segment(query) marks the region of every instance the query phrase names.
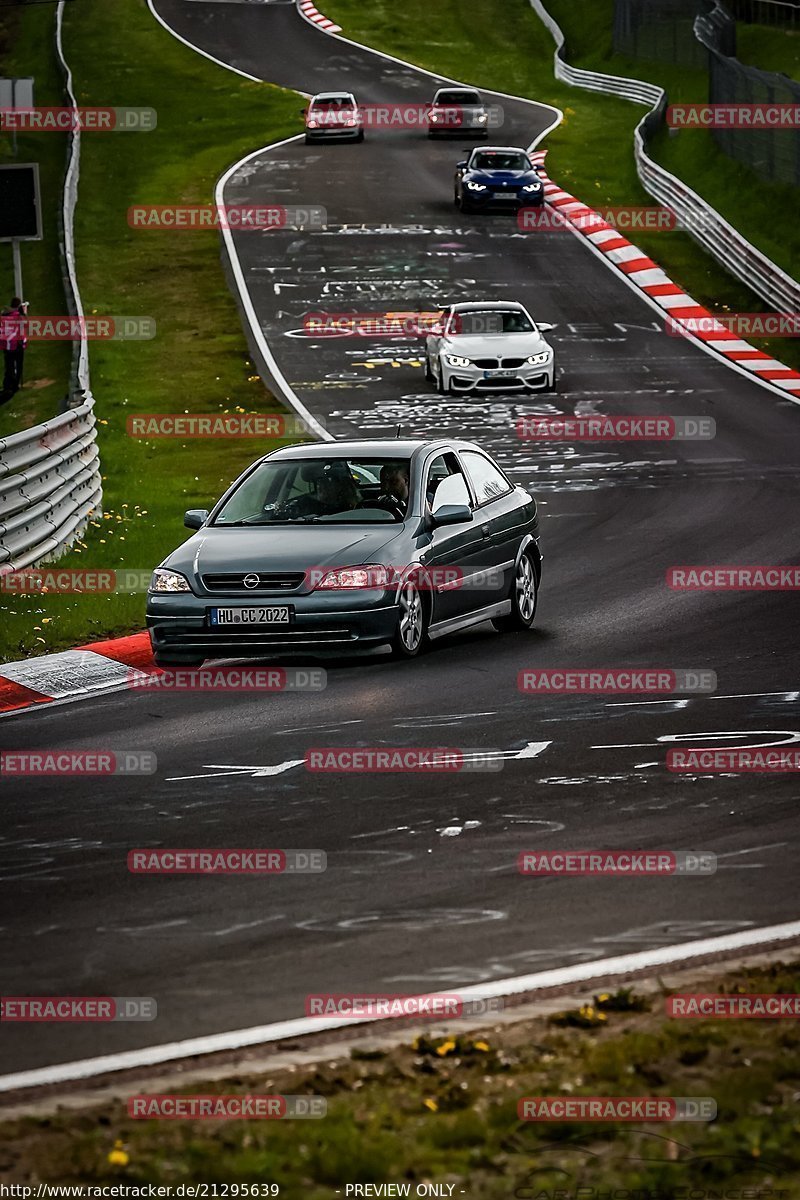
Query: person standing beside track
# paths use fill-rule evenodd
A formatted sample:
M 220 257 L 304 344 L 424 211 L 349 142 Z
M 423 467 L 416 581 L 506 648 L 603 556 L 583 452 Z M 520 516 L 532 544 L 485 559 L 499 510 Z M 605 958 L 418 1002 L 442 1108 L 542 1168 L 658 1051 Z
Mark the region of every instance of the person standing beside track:
M 22 385 L 24 354 L 27 344 L 23 323 L 27 313 L 28 303 L 16 296 L 11 299 L 10 306 L 0 312 L 0 345 L 3 349 L 4 361 L 4 374 L 2 391 L 0 393 L 0 405 L 9 401 L 19 390 Z

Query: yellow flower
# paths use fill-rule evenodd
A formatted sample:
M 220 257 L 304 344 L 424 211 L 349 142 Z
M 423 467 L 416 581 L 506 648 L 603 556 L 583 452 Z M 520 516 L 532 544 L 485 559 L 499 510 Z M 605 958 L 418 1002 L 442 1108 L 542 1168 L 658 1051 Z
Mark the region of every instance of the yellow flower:
M 129 1156 L 123 1147 L 122 1141 L 117 1140 L 114 1145 L 114 1149 L 108 1154 L 107 1159 L 108 1163 L 119 1166 L 127 1166 L 129 1162 Z
M 442 1057 L 446 1055 L 456 1048 L 456 1043 L 452 1040 L 447 1040 L 436 1048 L 436 1054 Z
M 438 1111 L 438 1103 L 435 1099 L 431 1098 L 426 1098 L 423 1103 L 426 1108 L 433 1112 Z
M 604 1003 L 610 999 L 610 994 L 604 993 L 597 997 L 598 1002 Z
M 473 1044 L 475 1049 L 484 1052 L 489 1052 L 490 1048 L 486 1042 L 482 1041 L 478 1041 Z

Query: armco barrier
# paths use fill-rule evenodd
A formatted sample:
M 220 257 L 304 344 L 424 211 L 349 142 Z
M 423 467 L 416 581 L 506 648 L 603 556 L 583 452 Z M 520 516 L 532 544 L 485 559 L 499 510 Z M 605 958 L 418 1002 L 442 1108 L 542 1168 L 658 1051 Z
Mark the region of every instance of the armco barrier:
M 102 495 L 95 430 L 94 403 L 92 399 L 42 424 L 0 440 L 0 570 L 19 569 L 56 555 L 66 549 L 83 530 L 91 513 L 101 508 Z
M 649 156 L 646 149 L 647 136 L 653 125 L 661 122 L 666 105 L 666 96 L 662 88 L 652 84 L 572 67 L 563 60 L 564 35 L 557 23 L 547 11 L 540 0 L 530 0 L 532 7 L 553 36 L 556 44 L 554 63 L 556 77 L 567 84 L 619 97 L 646 105 L 652 110 L 637 125 L 634 135 L 634 153 L 638 174 L 643 187 L 660 203 L 671 209 L 688 225 L 691 236 L 727 270 L 748 286 L 778 311 L 796 312 L 800 303 L 800 284 L 748 241 L 699 195 Z
M 74 408 L 36 426 L 0 440 L 0 572 L 19 569 L 62 554 L 83 531 L 91 514 L 102 507 L 102 490 L 86 341 L 82 339 L 77 345 L 72 369 L 71 390 L 84 398 Z M 74 316 L 84 316 L 75 270 L 74 223 L 80 156 L 80 130 L 71 133 L 61 215 L 65 284 L 69 307 Z M 65 87 L 70 105 L 76 106 L 71 73 L 63 55 L 62 28 L 64 0 L 60 0 L 56 16 L 56 50 L 65 78 Z

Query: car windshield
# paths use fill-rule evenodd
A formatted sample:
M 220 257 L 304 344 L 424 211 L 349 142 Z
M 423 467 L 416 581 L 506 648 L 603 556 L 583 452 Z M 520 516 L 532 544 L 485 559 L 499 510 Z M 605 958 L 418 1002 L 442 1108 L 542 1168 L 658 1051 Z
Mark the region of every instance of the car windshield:
M 408 494 L 409 461 L 386 457 L 352 458 L 336 457 L 315 459 L 274 460 L 261 463 L 242 481 L 214 518 L 213 526 L 250 526 L 333 523 L 377 524 L 403 521 L 407 506 Z
M 490 334 L 528 333 L 535 332 L 535 326 L 526 313 L 514 309 L 508 310 L 487 309 L 462 311 L 452 313 L 447 325 L 446 334 L 451 335 L 463 335 L 472 336 Z
M 447 91 L 438 93 L 434 100 L 437 105 L 480 105 L 482 102 L 478 93 L 469 91 Z
M 333 110 L 350 109 L 354 108 L 354 103 L 352 99 L 348 97 L 339 97 L 335 98 L 328 98 L 320 100 L 314 100 L 311 107 L 316 110 L 325 110 L 329 111 Z
M 523 151 L 501 151 L 481 150 L 474 155 L 470 164 L 471 169 L 484 170 L 501 170 L 524 171 L 531 169 L 531 162 Z

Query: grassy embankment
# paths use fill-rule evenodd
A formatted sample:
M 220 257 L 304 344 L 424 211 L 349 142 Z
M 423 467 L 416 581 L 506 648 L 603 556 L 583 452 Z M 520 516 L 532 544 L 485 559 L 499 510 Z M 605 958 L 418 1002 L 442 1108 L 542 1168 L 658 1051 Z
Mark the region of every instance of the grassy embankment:
M 283 1200 L 331 1200 L 349 1184 L 387 1183 L 415 1185 L 424 1181 L 454 1185 L 452 1195 L 478 1200 L 567 1200 L 579 1196 L 792 1197 L 800 1194 L 800 1144 L 796 1098 L 800 1083 L 800 1032 L 794 1020 L 679 1020 L 665 1017 L 663 992 L 645 998 L 624 990 L 562 1014 L 412 1042 L 385 1051 L 354 1049 L 335 1061 L 253 1076 L 244 1073 L 183 1089 L 190 1094 L 315 1094 L 327 1098 L 328 1116 L 317 1120 L 197 1122 L 174 1120 L 129 1121 L 122 1102 L 99 1101 L 96 1108 L 0 1124 L 0 1179 L 20 1183 L 278 1184 Z M 518 1119 L 517 1103 L 524 1096 L 711 1096 L 719 1112 L 710 1124 L 532 1123 Z M 798 992 L 798 963 L 724 971 L 680 992 Z
M 151 107 L 158 111 L 155 131 L 84 134 L 76 233 L 78 275 L 86 313 L 151 316 L 158 326 L 155 340 L 137 342 L 93 341 L 90 356 L 104 481 L 105 517 L 90 525 L 83 542 L 59 561 L 63 567 L 150 569 L 183 537 L 182 514 L 187 507 L 206 507 L 252 459 L 275 443 L 252 438 L 217 440 L 133 439 L 126 434 L 127 418 L 141 412 L 275 412 L 278 406 L 253 370 L 237 309 L 222 273 L 218 233 L 133 230 L 126 221 L 130 205 L 213 203 L 215 182 L 227 167 L 253 149 L 302 129 L 296 94 L 269 85 L 251 82 L 212 64 L 172 38 L 151 16 L 143 0 L 83 0 L 66 8 L 65 48 L 80 105 Z M 75 596 L 0 597 L 0 660 L 18 658 L 143 628 L 144 595 Z M 12 58 L 36 40 L 52 41 L 53 6 L 43 4 L 15 16 Z M 37 99 L 60 88 L 54 61 L 37 67 Z M 29 378 L 34 379 L 45 356 L 56 353 L 36 343 L 28 351 Z M 51 235 L 40 253 L 53 251 Z M 55 295 L 46 302 L 60 312 Z

